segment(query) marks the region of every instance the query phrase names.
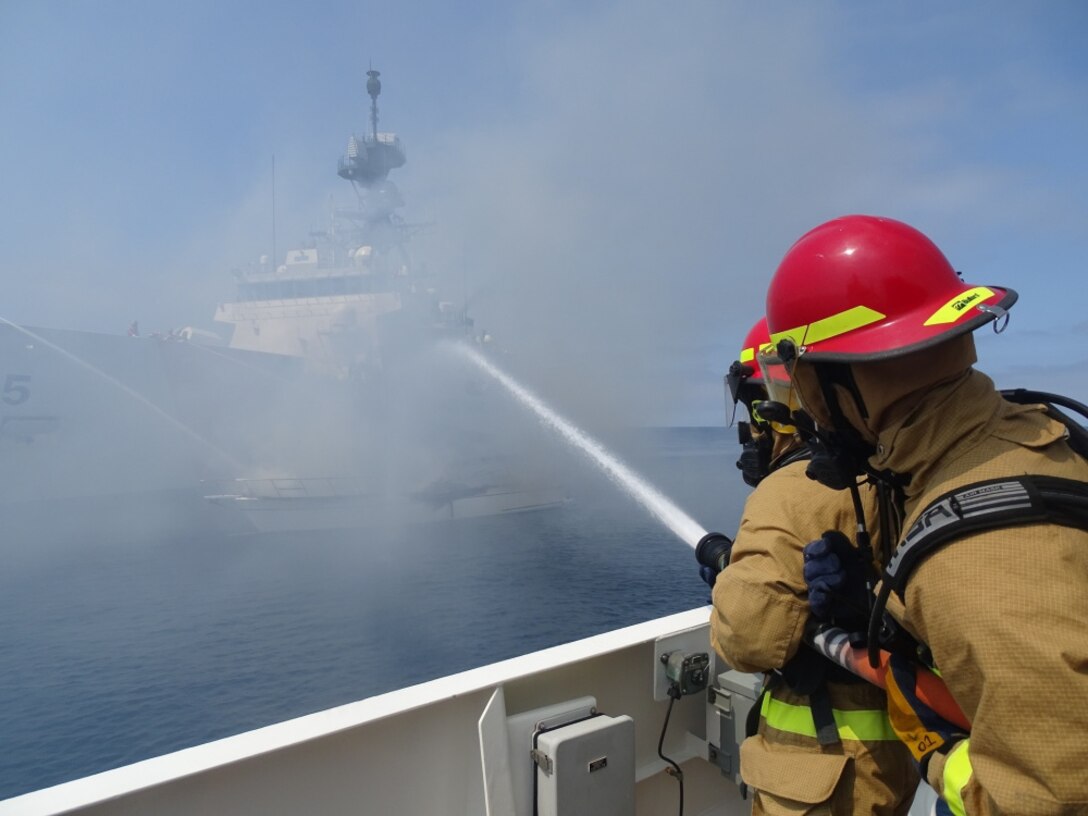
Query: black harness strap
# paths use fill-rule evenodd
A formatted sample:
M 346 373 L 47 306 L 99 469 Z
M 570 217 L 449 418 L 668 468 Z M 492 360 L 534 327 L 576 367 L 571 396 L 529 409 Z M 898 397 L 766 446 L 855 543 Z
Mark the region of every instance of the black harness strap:
M 809 695 L 809 703 L 816 731 L 816 737 L 819 744 L 825 746 L 837 744 L 841 741 L 833 714 L 833 710 L 827 684 L 823 683 L 813 690 Z
M 813 454 L 806 443 L 782 455 L 771 463 L 770 467 L 771 471 L 779 469 L 795 462 L 810 459 Z
M 1088 530 L 1088 483 L 1064 478 L 1031 475 L 1012 478 L 1002 478 L 970 484 L 944 494 L 925 508 L 905 536 L 885 568 L 879 593 L 875 601 L 869 625 L 869 662 L 876 667 L 878 647 L 897 629 L 884 621 L 887 599 L 893 591 L 903 600 L 908 579 L 919 563 L 936 550 L 961 536 L 990 529 L 1044 523 Z
M 1088 530 L 1088 484 L 1077 480 L 1040 476 L 1024 476 L 1015 478 L 1000 478 L 972 484 L 946 493 L 930 504 L 919 516 L 886 566 L 883 578 L 886 587 L 902 598 L 908 578 L 921 560 L 953 539 L 982 530 L 1039 523 L 1048 523 Z

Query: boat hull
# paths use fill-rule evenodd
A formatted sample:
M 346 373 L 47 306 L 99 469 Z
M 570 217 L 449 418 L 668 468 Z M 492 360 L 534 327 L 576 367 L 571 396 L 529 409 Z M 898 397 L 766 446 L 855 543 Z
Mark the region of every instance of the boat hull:
M 543 712 L 581 709 L 588 699 L 599 713 L 634 720 L 634 810 L 622 812 L 641 814 L 672 813 L 677 809 L 678 788 L 657 751 L 668 703 L 658 691 L 662 654 L 674 648 L 709 648 L 708 611 L 703 607 L 471 670 L 144 761 L 0 802 L 0 814 L 160 814 L 259 812 L 269 814 L 483 814 L 529 816 L 533 811 L 532 760 L 522 721 Z M 684 812 L 692 816 L 741 816 L 750 812 L 751 802 L 742 797 L 732 770 L 722 769 L 719 731 L 708 725 L 721 715 L 722 703 L 710 704 L 705 692 L 683 697 L 673 707 L 661 750 L 684 770 Z M 931 790 L 922 785 L 910 814 L 927 814 L 934 799 Z M 730 674 L 727 666 L 716 665 L 712 675 Z M 758 676 L 740 674 L 757 687 Z
M 555 509 L 566 503 L 567 498 L 560 490 L 548 487 L 507 487 L 484 486 L 455 493 L 449 491 L 427 495 L 391 495 L 365 492 L 359 480 L 348 478 L 240 479 L 210 483 L 206 486 L 217 491 L 204 496 L 211 504 L 244 517 L 256 532 L 272 533 L 345 529 L 369 529 L 402 524 L 423 524 Z

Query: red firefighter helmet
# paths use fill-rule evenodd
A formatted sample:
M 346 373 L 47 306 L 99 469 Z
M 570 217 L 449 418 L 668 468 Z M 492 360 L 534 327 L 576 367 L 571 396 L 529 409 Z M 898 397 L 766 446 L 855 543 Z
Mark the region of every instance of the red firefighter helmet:
M 763 386 L 763 375 L 756 355 L 762 347 L 769 345 L 771 341 L 766 318 L 762 317 L 755 323 L 746 336 L 737 360 L 732 363 L 725 378 L 727 386 L 734 402 L 742 398 L 741 389 L 746 385 Z
M 773 343 L 788 338 L 813 362 L 857 362 L 895 357 L 939 343 L 1005 316 L 1018 296 L 1011 288 L 965 284 L 938 248 L 923 233 L 897 220 L 852 214 L 829 221 L 807 232 L 789 249 L 772 278 L 767 294 L 767 317 Z
M 731 365 L 725 377 L 727 392 L 732 398 L 734 406 L 739 402 L 744 403 L 753 422 L 759 428 L 763 428 L 767 423 L 759 416 L 758 407 L 760 402 L 768 399 L 768 384 L 758 356 L 761 350 L 768 351 L 771 347 L 771 338 L 766 318 L 762 317 L 755 323 L 746 336 L 738 358 Z M 770 422 L 770 426 L 779 433 L 790 434 L 796 433 L 796 429 L 791 425 Z

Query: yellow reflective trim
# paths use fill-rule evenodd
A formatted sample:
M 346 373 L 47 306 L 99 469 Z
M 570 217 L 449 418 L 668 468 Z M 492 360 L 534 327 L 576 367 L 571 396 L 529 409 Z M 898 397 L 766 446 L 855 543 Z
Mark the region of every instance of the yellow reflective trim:
M 848 711 L 832 709 L 840 739 L 859 741 L 899 741 L 884 710 L 862 710 Z M 769 726 L 782 731 L 815 738 L 817 733 L 811 710 L 808 706 L 785 703 L 766 694 L 760 711 Z
M 991 289 L 984 287 L 976 287 L 960 294 L 941 307 L 922 324 L 927 326 L 953 323 L 960 319 L 967 308 L 972 304 L 980 302 L 991 297 L 995 294 Z
M 757 352 L 760 353 L 771 347 L 769 343 L 754 347 L 748 347 L 743 349 L 740 353 L 739 360 L 742 364 L 756 361 Z M 757 363 L 755 367 L 759 367 Z
M 781 340 L 788 339 L 798 348 L 803 345 L 804 337 L 807 326 L 803 326 L 772 334 L 768 352 L 761 352 L 761 355 L 771 357 L 777 360 L 777 346 Z
M 803 326 L 772 334 L 771 339 L 774 347 L 783 339 L 789 339 L 799 347 L 827 340 L 885 319 L 886 315 L 865 306 L 858 306 Z
M 969 739 L 964 739 L 953 747 L 947 756 L 943 771 L 943 779 L 942 798 L 955 816 L 966 816 L 966 810 L 963 800 L 963 791 L 969 782 L 973 772 L 968 752 Z

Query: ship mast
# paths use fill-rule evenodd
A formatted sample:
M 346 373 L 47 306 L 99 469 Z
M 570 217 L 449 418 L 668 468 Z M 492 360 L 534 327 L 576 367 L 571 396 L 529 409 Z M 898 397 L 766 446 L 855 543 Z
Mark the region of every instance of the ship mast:
M 366 87 L 371 100 L 370 122 L 371 124 L 371 137 L 374 142 L 377 142 L 377 132 L 378 114 L 377 99 L 381 92 L 380 71 L 371 69 L 367 71 L 368 78 Z
M 366 89 L 371 99 L 369 130 L 361 140 L 354 135 L 349 139 L 347 151 L 338 164 L 338 174 L 343 178 L 351 181 L 361 195 L 365 190 L 379 187 L 385 183 L 390 171 L 405 165 L 404 149 L 399 139 L 393 133 L 378 133 L 378 97 L 381 91 L 380 71 L 371 68 L 367 73 Z

